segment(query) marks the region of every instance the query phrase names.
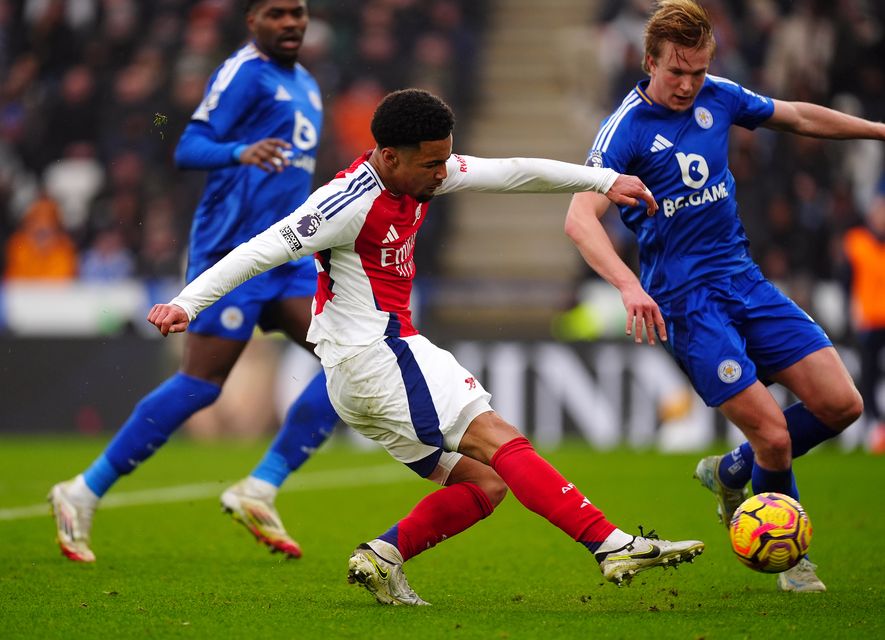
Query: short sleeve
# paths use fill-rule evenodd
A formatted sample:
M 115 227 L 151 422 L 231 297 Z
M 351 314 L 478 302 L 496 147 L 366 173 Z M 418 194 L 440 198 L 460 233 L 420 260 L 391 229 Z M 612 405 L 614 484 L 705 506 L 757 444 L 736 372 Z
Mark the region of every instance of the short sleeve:
M 203 100 L 190 119 L 207 123 L 213 130 L 219 139 L 225 139 L 250 112 L 258 97 L 256 71 L 261 66 L 248 63 L 233 65 L 234 57 L 225 63 L 213 76 Z
M 770 118 L 774 112 L 774 102 L 772 98 L 758 94 L 728 79 L 708 75 L 709 79 L 715 83 L 718 91 L 727 96 L 733 124 L 752 130 Z
M 627 127 L 620 121 L 617 112 L 604 120 L 584 162 L 586 166 L 611 169 L 619 173 L 628 173 L 627 168 L 632 160 L 630 137 L 624 131 Z

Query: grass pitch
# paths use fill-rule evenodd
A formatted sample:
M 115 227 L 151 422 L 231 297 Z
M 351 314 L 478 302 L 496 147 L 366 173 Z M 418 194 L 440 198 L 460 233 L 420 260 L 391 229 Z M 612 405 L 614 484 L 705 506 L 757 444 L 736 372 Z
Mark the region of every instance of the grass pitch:
M 803 501 L 815 529 L 810 553 L 830 591 L 821 595 L 776 592 L 774 577 L 746 570 L 732 555 L 724 528 L 716 522 L 714 499 L 690 477 L 699 455 L 673 456 L 625 451 L 601 453 L 573 444 L 546 456 L 620 527 L 633 532 L 639 524 L 668 538 L 700 538 L 708 549 L 695 563 L 675 570 L 650 570 L 622 589 L 605 582 L 586 551 L 509 496 L 493 516 L 405 565 L 411 584 L 433 607 L 382 607 L 365 591 L 345 583 L 346 561 L 355 545 L 384 531 L 433 487 L 390 460 L 384 452 L 357 452 L 342 446 L 329 446 L 288 482 L 278 502 L 281 515 L 306 554 L 300 561 L 283 561 L 252 541 L 248 533 L 220 513 L 217 497 L 228 482 L 246 474 L 263 451 L 263 445 L 204 445 L 176 439 L 135 474 L 120 481 L 96 517 L 92 543 L 99 560 L 93 567 L 70 563 L 59 554 L 44 497 L 52 483 L 76 474 L 101 451 L 103 441 L 64 439 L 4 439 L 0 449 L 0 638 L 357 638 L 362 639 L 561 638 L 885 638 L 885 509 L 885 460 L 861 453 L 817 452 L 796 462 Z

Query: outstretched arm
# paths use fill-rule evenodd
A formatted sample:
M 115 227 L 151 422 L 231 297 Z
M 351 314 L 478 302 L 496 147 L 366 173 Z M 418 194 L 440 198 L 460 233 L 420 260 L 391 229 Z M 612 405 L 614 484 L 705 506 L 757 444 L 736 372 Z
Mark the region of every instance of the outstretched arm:
M 605 197 L 594 193 L 578 193 L 573 196 L 566 218 L 565 230 L 589 266 L 607 281 L 620 291 L 627 316 L 625 331 L 628 336 L 632 335 L 636 343 L 643 342 L 643 327 L 648 344 L 655 344 L 655 329 L 662 340 L 667 341 L 666 327 L 657 303 L 645 292 L 636 276 L 618 255 L 600 221 L 610 203 Z
M 277 226 L 275 225 L 245 243 L 241 244 L 191 282 L 170 303 L 155 305 L 150 312 L 147 319 L 158 328 L 163 335 L 185 331 L 190 321 L 201 311 L 248 279 L 290 260 L 292 256 L 283 245 Z
M 266 138 L 250 144 L 239 141 L 231 141 L 219 140 L 211 125 L 198 121 L 192 121 L 187 127 L 181 137 L 175 151 L 175 162 L 177 167 L 183 169 L 209 170 L 241 164 L 253 165 L 267 172 L 281 171 L 290 163 L 284 152 L 293 146 L 284 140 L 276 138 Z
M 774 100 L 774 111 L 771 117 L 761 125 L 767 128 L 818 138 L 839 139 L 872 139 L 885 140 L 885 123 L 874 122 L 811 103 Z
M 501 193 L 572 193 L 586 191 L 594 191 L 603 194 L 617 204 L 635 206 L 641 201 L 645 202 L 650 214 L 658 210 L 657 204 L 651 194 L 638 177 L 619 174 L 611 169 L 604 169 L 540 158 L 500 158 L 494 159 L 452 154 L 447 163 L 447 176 L 436 194 L 465 190 Z

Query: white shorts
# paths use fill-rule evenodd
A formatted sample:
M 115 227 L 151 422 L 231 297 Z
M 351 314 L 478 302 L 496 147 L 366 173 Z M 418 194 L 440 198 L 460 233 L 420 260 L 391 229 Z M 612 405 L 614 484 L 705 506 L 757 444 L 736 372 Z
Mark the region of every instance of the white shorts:
M 450 353 L 436 346 L 420 334 L 403 338 L 389 337 L 373 345 L 356 356 L 325 369 L 330 400 L 343 421 L 363 435 L 379 443 L 397 460 L 402 462 L 423 477 L 428 477 L 439 464 L 448 472 L 462 456 L 456 453 L 462 436 L 473 419 L 482 413 L 492 410 L 489 403 L 491 397 L 473 375 L 461 366 Z

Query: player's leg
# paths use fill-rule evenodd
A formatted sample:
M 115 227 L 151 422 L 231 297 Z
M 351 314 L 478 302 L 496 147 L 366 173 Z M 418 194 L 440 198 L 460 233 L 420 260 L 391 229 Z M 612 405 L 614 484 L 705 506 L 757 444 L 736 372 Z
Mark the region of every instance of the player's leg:
M 798 495 L 792 470 L 791 440 L 784 414 L 775 400 L 765 386 L 757 380 L 753 384 L 721 404 L 719 410 L 746 435 L 754 453 L 754 460 L 750 474 L 753 492 L 772 491 L 786 494 L 798 500 Z
M 748 436 L 748 441 L 727 453 L 702 459 L 696 467 L 695 476 L 717 496 L 720 519 L 727 526 L 734 511 L 744 498 L 746 484 L 752 480 L 754 492 L 762 488 L 797 496 L 791 471 L 792 459 L 801 455 L 817 444 L 834 436 L 851 421 L 852 401 L 857 395 L 844 368 L 824 331 L 793 302 L 755 270 L 710 285 L 697 294 L 690 294 L 673 315 L 676 333 L 691 330 L 692 340 L 688 346 L 669 347 L 683 365 L 697 391 L 709 406 L 716 406 Z M 757 368 L 765 379 L 782 383 L 796 393 L 801 401 L 783 411 L 757 377 Z
M 799 495 L 791 465 L 787 467 L 777 462 L 787 456 L 791 459 L 794 452 L 802 454 L 816 444 L 836 435 L 836 431 L 820 425 L 795 423 L 787 430 L 789 410 L 780 414 L 778 405 L 759 382 L 746 391 L 762 388 L 756 398 L 742 397 L 744 392 L 724 403 L 721 410 L 747 434 L 753 452 L 751 480 L 753 494 L 771 490 L 786 494 L 798 499 Z M 817 567 L 806 556 L 795 567 L 777 575 L 777 586 L 782 591 L 815 592 L 824 592 L 827 588 L 816 574 Z M 807 364 L 825 366 L 828 357 L 818 358 L 812 354 L 790 368 L 790 374 L 778 380 L 784 385 L 794 384 L 793 391 L 807 393 L 809 389 L 806 385 L 815 375 L 801 372 L 803 361 Z M 850 408 L 832 409 L 840 404 L 837 400 L 828 410 L 826 402 L 812 403 L 813 409 L 830 418 L 833 424 L 843 424 L 850 419 Z M 784 422 L 776 428 L 789 435 L 787 442 L 778 444 L 781 438 L 761 436 L 753 430 L 753 425 L 761 423 L 775 424 L 779 419 Z M 852 396 L 848 388 L 834 380 L 834 388 L 842 386 L 848 398 Z M 767 410 L 761 408 L 763 403 L 767 404 Z
M 186 337 L 182 369 L 144 397 L 102 453 L 85 471 L 69 481 L 56 484 L 48 495 L 56 520 L 58 541 L 64 555 L 73 560 L 89 562 L 96 558 L 89 547 L 92 517 L 100 499 L 121 476 L 130 473 L 165 443 L 170 436 L 188 418 L 217 399 L 224 381 L 245 346 L 245 341 L 188 333 Z
M 423 477 L 446 486 L 420 501 L 408 515 L 378 537 L 357 546 L 349 561 L 348 580 L 369 590 L 379 602 L 387 604 L 425 604 L 409 587 L 402 570 L 402 563 L 422 550 L 462 531 L 489 514 L 505 494 L 503 483 L 489 467 L 450 451 L 444 451 L 442 426 L 453 425 L 462 430 L 474 415 L 473 403 L 486 403 L 487 393 L 479 386 L 465 380 L 469 375 L 458 371 L 457 384 L 442 392 L 439 366 L 428 379 L 405 340 L 390 338 L 327 370 L 329 396 L 341 418 L 356 431 L 380 444 L 395 458 Z M 426 339 L 415 336 L 422 344 Z
M 857 420 L 863 409 L 863 402 L 836 350 L 831 346 L 826 346 L 806 355 L 796 362 L 769 376 L 772 380 L 781 384 L 795 394 L 799 400 L 782 412 L 790 440 L 791 458 L 798 458 L 816 446 L 839 435 L 843 430 Z M 727 487 L 741 488 L 749 481 L 758 453 L 750 439 L 728 453 L 716 458 L 718 477 Z M 704 465 L 710 463 L 712 459 L 704 459 L 698 465 L 698 474 Z
M 406 462 L 412 459 L 401 441 L 461 451 L 483 464 L 490 464 L 522 503 L 555 523 L 594 552 L 606 578 L 619 583 L 645 568 L 675 564 L 692 558 L 704 549 L 701 542 L 672 543 L 633 537 L 618 530 L 569 483 L 535 453 L 530 444 L 512 427 L 499 418 L 488 405 L 489 395 L 469 372 L 459 365 L 451 354 L 437 347 L 421 336 L 405 338 L 388 338 L 359 355 L 327 370 L 330 397 L 342 418 L 361 433 L 380 442 L 396 458 Z M 456 491 L 451 488 L 438 492 L 440 496 L 453 495 L 462 505 L 478 493 L 462 488 Z M 447 525 L 454 531 L 462 530 L 449 515 Z M 475 519 L 484 512 L 480 502 Z M 397 528 L 397 551 L 401 533 Z
M 286 530 L 275 506 L 275 501 L 278 490 L 289 475 L 298 469 L 330 435 L 339 419 L 328 398 L 324 372 L 320 371 L 308 384 L 288 410 L 280 430 L 269 448 L 250 475 L 224 491 L 221 498 L 222 507 L 270 549 L 298 559 L 301 555 L 301 548 Z M 280 329 L 294 341 L 306 348 L 311 349 L 305 338 L 310 321 L 312 297 L 299 296 L 286 298 L 268 303 L 259 323 L 266 329 Z M 313 281 L 306 284 L 315 288 L 315 269 L 311 263 Z
M 472 421 L 460 440 L 459 451 L 475 459 L 490 465 L 503 480 L 514 495 L 525 507 L 545 518 L 592 552 L 606 579 L 619 583 L 630 579 L 638 572 L 657 566 L 673 566 L 692 559 L 704 550 L 703 542 L 694 540 L 675 542 L 627 534 L 608 521 L 603 513 L 570 482 L 534 450 L 530 442 L 514 427 L 503 420 L 492 410 L 479 415 Z
M 439 460 L 427 478 L 444 486 L 421 500 L 408 515 L 378 537 L 357 547 L 349 560 L 348 581 L 365 587 L 383 604 L 427 604 L 409 586 L 402 568 L 404 562 L 439 543 L 460 533 L 490 514 L 506 495 L 506 486 L 493 470 L 486 465 L 461 455 L 438 450 L 428 458 L 407 465 L 421 475 L 434 460 Z

